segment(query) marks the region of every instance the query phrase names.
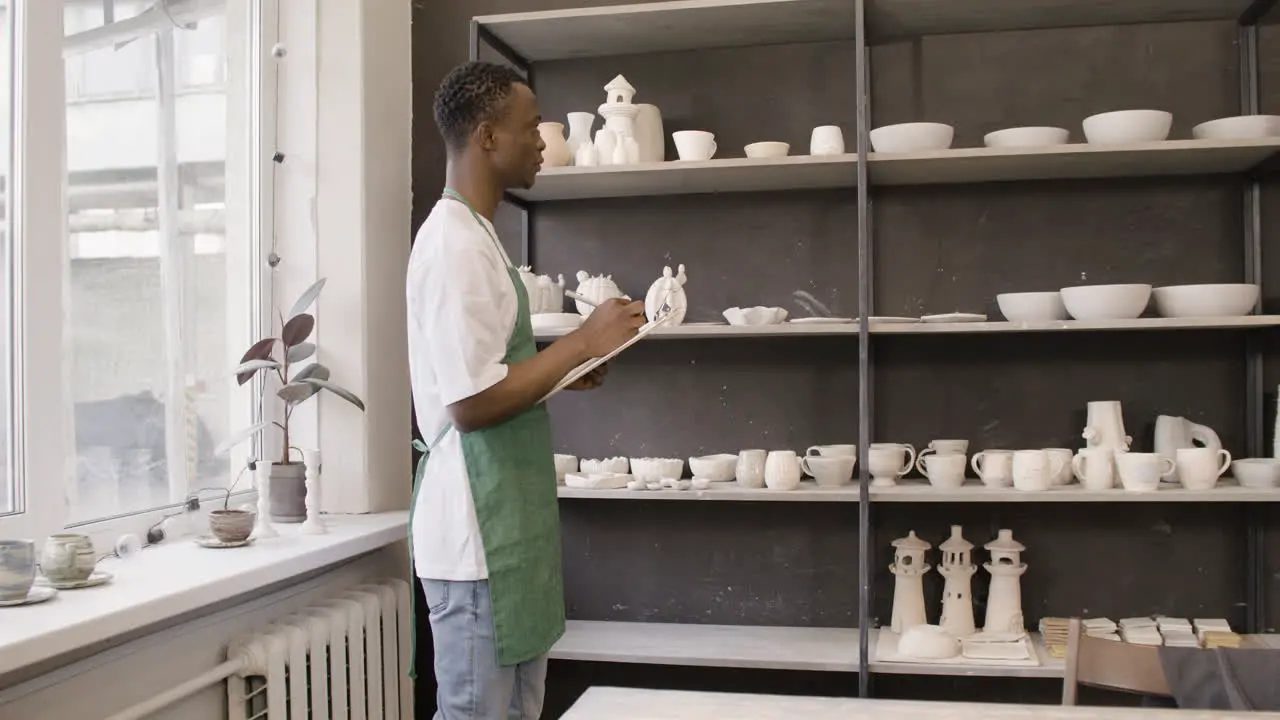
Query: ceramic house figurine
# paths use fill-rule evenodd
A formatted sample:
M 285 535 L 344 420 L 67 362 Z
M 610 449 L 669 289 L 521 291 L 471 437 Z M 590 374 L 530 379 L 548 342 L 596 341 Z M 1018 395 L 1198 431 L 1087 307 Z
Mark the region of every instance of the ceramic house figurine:
M 907 537 L 897 539 L 892 542 L 895 552 L 894 562 L 888 567 L 895 576 L 891 629 L 894 633 L 901 634 L 913 626 L 927 624 L 922 578 L 931 568 L 924 561 L 925 552 L 932 548 L 930 544 L 917 537 L 914 531 L 910 531 Z
M 528 294 L 531 314 L 558 313 L 562 311 L 565 284 L 563 275 L 559 275 L 554 283 L 549 275 L 535 275 L 530 266 L 522 266 L 517 269 Z
M 598 304 L 610 299 L 625 297 L 611 277 L 604 275 L 592 276 L 585 271 L 579 271 L 576 276 L 579 282 L 576 292 L 583 296 L 592 303 Z M 575 306 L 579 314 L 585 317 L 590 315 L 593 306 L 581 301 L 575 301 Z
M 682 263 L 678 268 L 677 274 L 673 277 L 671 267 L 667 266 L 663 268 L 663 276 L 656 280 L 650 287 L 645 299 L 645 310 L 647 319 L 651 322 L 657 320 L 658 312 L 665 304 L 669 305 L 671 318 L 668 324 L 673 326 L 681 324 L 684 320 L 687 310 L 687 298 L 684 288 L 687 278 L 685 272 L 685 267 Z
M 628 164 L 633 156 L 638 158 L 638 145 L 634 143 L 635 137 L 635 120 L 641 109 L 631 101 L 637 91 L 623 76 L 618 75 L 605 86 L 606 102 L 598 107 L 598 114 L 605 119 L 602 131 L 608 129 L 610 133 L 604 134 L 605 144 L 601 143 L 601 134 L 597 134 L 596 142 L 601 164 Z
M 999 529 L 997 539 L 983 546 L 991 553 L 990 561 L 983 566 L 991 576 L 984 628 L 984 632 L 1007 633 L 1025 633 L 1025 628 L 1021 606 L 1020 577 L 1027 571 L 1027 565 L 1020 560 L 1020 553 L 1027 548 L 1013 538 L 1011 529 Z
M 961 638 L 969 636 L 975 632 L 971 592 L 971 579 L 977 568 L 969 561 L 973 545 L 962 537 L 962 526 L 951 526 L 951 536 L 938 547 L 942 553 L 942 560 L 937 571 L 945 578 L 945 582 L 940 626 L 954 637 Z

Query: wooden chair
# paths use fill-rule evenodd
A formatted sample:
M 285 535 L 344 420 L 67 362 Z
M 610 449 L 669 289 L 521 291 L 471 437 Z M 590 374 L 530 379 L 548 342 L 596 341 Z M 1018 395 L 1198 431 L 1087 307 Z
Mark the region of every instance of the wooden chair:
M 1157 647 L 1137 645 L 1089 637 L 1085 634 L 1081 619 L 1074 618 L 1070 620 L 1062 705 L 1077 705 L 1077 686 L 1083 685 L 1157 696 L 1172 696 L 1164 673 Z

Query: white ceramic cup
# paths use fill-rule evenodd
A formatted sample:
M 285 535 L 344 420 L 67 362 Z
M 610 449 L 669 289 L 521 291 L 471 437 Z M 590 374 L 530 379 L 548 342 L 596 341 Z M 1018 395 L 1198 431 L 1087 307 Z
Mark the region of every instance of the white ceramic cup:
M 1013 458 L 1013 481 L 1015 489 L 1031 492 L 1045 491 L 1051 487 L 1053 477 L 1061 471 L 1061 465 L 1064 461 L 1060 458 L 1051 456 L 1048 452 L 1042 449 L 1015 451 Z
M 1204 447 L 1180 448 L 1175 451 L 1177 473 L 1183 487 L 1192 490 L 1208 490 L 1216 486 L 1219 478 L 1230 466 L 1232 458 L 1229 452 L 1223 449 L 1215 449 Z
M 1073 483 L 1072 461 L 1074 453 L 1069 448 L 1045 448 L 1051 459 L 1056 459 L 1061 462 L 1060 469 L 1051 479 L 1051 485 L 1056 486 L 1061 486 Z
M 558 483 L 563 484 L 568 473 L 575 473 L 579 471 L 579 460 L 576 456 L 564 454 L 554 454 L 554 462 Z
M 765 467 L 768 452 L 761 449 L 752 449 L 748 450 L 742 450 L 739 454 L 736 470 L 736 480 L 739 486 L 746 488 L 756 489 L 765 487 Z
M 807 456 L 801 459 L 801 467 L 804 472 L 815 479 L 819 486 L 842 486 L 850 483 L 856 463 L 856 458 L 848 455 L 834 456 Z
M 857 445 L 849 444 L 834 444 L 832 445 L 820 445 L 809 447 L 806 452 L 806 455 L 812 457 L 816 456 L 827 457 L 857 457 Z
M 1171 475 L 1177 467 L 1175 461 L 1153 453 L 1118 452 L 1113 455 L 1123 488 L 1127 491 L 1136 492 L 1149 492 L 1158 490 L 1160 479 Z
M 810 155 L 838 155 L 845 153 L 845 145 L 842 131 L 838 126 L 828 125 L 814 128 L 811 135 Z
M 967 456 L 962 453 L 946 453 L 927 455 L 922 451 L 915 464 L 920 473 L 925 476 L 933 487 L 944 489 L 955 489 L 961 487 L 964 482 L 964 474 L 967 463 Z
M 1071 463 L 1071 469 L 1074 476 L 1087 490 L 1109 490 L 1115 487 L 1115 451 L 1108 447 L 1082 448 L 1073 457 Z
M 925 455 L 931 453 L 942 455 L 951 454 L 959 454 L 963 455 L 967 454 L 969 444 L 969 440 L 959 439 L 934 439 L 924 449 L 920 451 L 920 455 Z
M 764 478 L 766 487 L 775 490 L 793 490 L 799 485 L 801 477 L 801 467 L 800 460 L 794 451 L 786 450 L 768 452 L 766 460 Z
M 677 149 L 679 159 L 686 161 L 702 161 L 712 159 L 717 149 L 713 133 L 697 130 L 675 131 L 672 135 Z
M 972 457 L 971 466 L 985 486 L 995 488 L 1006 488 L 1013 485 L 1013 451 L 1007 450 L 990 449 L 981 451 Z
M 908 473 L 915 464 L 916 456 L 915 450 L 910 444 L 887 443 L 872 443 L 869 448 L 867 466 L 873 479 L 872 485 L 882 487 L 896 485 L 896 479 Z

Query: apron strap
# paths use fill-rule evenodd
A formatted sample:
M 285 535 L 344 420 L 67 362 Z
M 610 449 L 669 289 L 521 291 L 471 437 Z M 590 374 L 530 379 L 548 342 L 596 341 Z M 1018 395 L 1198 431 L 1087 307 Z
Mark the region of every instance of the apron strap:
M 446 423 L 437 433 L 430 445 L 417 438 L 412 439 L 412 448 L 422 454 L 415 468 L 409 516 L 409 541 L 408 546 L 410 561 L 411 577 L 417 579 L 416 567 L 413 560 L 413 540 L 412 535 L 413 519 L 417 504 L 418 495 L 425 472 L 429 456 L 438 446 L 450 430 L 454 428 L 453 423 Z M 416 681 L 417 616 L 421 610 L 418 598 L 418 591 L 416 587 L 412 596 L 412 609 L 410 621 L 411 648 L 409 670 L 409 677 Z

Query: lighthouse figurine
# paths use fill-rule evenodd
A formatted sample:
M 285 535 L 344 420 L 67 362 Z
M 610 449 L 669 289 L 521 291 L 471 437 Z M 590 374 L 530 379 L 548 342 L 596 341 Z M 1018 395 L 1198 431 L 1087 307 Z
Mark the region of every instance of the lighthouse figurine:
M 930 570 L 930 566 L 924 562 L 924 554 L 932 547 L 929 543 L 917 537 L 914 531 L 910 531 L 907 537 L 896 539 L 892 542 L 895 552 L 894 562 L 888 568 L 895 576 L 891 628 L 892 632 L 899 634 L 914 626 L 926 624 L 926 618 L 922 577 Z
M 1012 531 L 1008 529 L 999 529 L 997 538 L 983 547 L 991 553 L 990 561 L 983 566 L 991 577 L 984 629 L 987 633 L 1014 633 L 1020 635 L 1026 633 L 1021 606 L 1020 577 L 1027 571 L 1027 565 L 1021 561 L 1020 553 L 1027 548 L 1013 538 Z
M 973 545 L 962 537 L 962 527 L 954 524 L 951 528 L 951 536 L 939 546 L 943 556 L 938 571 L 945 579 L 944 592 L 940 625 L 947 633 L 956 638 L 962 638 L 975 634 L 975 627 L 971 594 L 971 579 L 977 568 L 969 561 Z

